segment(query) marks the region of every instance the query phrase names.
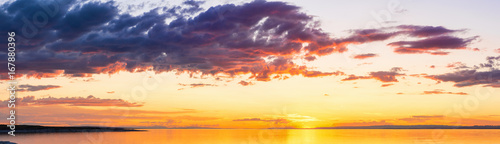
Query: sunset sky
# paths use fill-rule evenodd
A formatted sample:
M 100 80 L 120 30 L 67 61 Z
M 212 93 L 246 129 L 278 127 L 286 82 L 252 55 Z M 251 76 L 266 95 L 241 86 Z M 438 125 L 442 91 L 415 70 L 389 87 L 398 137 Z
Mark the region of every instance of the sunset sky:
M 16 106 L 17 124 L 77 126 L 76 125 L 179 128 L 192 127 L 227 128 L 304 128 L 344 126 L 389 125 L 500 125 L 500 30 L 499 1 L 467 1 L 361 0 L 337 2 L 320 0 L 256 1 L 211 0 L 203 1 L 101 1 L 73 0 L 69 1 L 12 0 L 1 1 L 0 10 L 0 45 L 7 45 L 7 32 L 16 31 L 18 92 Z M 0 116 L 8 117 L 7 101 L 8 91 L 0 91 L 1 98 Z M 1 69 L 1 86 L 7 88 L 7 69 Z M 7 59 L 5 47 L 0 57 Z M 29 32 L 23 33 L 27 26 Z

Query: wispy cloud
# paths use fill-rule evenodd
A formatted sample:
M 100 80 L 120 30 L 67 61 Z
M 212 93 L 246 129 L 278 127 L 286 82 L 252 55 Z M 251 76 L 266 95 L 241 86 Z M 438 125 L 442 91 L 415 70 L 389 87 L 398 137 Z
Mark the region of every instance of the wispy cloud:
M 334 126 L 367 126 L 384 125 L 390 125 L 394 124 L 385 120 L 381 120 L 379 121 L 360 121 L 345 123 L 336 123 L 332 125 Z
M 395 52 L 403 54 L 427 53 L 434 55 L 446 55 L 450 52 L 441 51 L 443 50 L 450 49 L 466 49 L 467 47 L 472 41 L 477 39 L 479 37 L 474 37 L 465 39 L 451 36 L 441 36 L 437 37 L 433 37 L 421 40 L 409 41 L 402 41 L 394 42 L 387 45 L 391 46 L 396 47 Z
M 72 126 L 79 125 L 84 125 L 103 126 L 103 124 L 110 124 L 109 126 L 141 126 L 145 125 L 137 121 L 158 121 L 166 119 L 176 119 L 176 121 L 187 121 L 186 119 L 182 119 L 183 116 L 200 113 L 198 110 L 186 109 L 179 109 L 159 111 L 149 110 L 139 110 L 135 108 L 112 107 L 108 107 L 105 109 L 97 109 L 84 107 L 80 107 L 60 105 L 50 105 L 38 106 L 23 106 L 17 107 L 17 110 L 24 112 L 15 116 L 24 120 L 19 122 L 22 124 L 51 125 L 68 125 Z M 108 123 L 103 123 L 105 119 Z
M 402 68 L 398 67 L 394 67 L 389 71 L 383 71 L 371 72 L 370 71 L 369 76 L 364 76 L 348 75 L 350 76 L 341 80 L 344 81 L 349 81 L 363 79 L 374 79 L 378 80 L 382 82 L 398 82 L 397 78 L 395 77 L 399 76 L 403 76 L 406 75 L 399 72 L 402 71 Z
M 447 92 L 441 89 L 435 89 L 437 90 L 429 91 L 425 91 L 421 94 L 448 94 L 463 95 L 468 95 L 468 93 L 462 92 Z
M 90 96 L 84 97 L 70 97 L 56 98 L 52 97 L 40 98 L 36 98 L 33 96 L 28 96 L 20 98 L 17 98 L 17 101 L 18 105 L 27 105 L 31 106 L 38 105 L 58 105 L 79 106 L 106 106 L 127 107 L 141 107 L 144 105 L 141 103 L 134 103 L 130 102 L 120 99 L 103 99 L 95 97 L 91 95 Z M 0 103 L 8 103 L 8 100 L 4 100 L 6 101 L 1 101 Z
M 210 86 L 210 87 L 219 86 L 214 84 L 209 84 L 199 83 L 185 84 L 180 83 L 177 85 L 183 86 L 187 86 L 191 88 L 205 87 Z
M 393 85 L 395 84 L 382 84 L 381 87 L 388 87 Z
M 377 29 L 371 29 L 353 30 L 354 34 L 351 36 L 342 40 L 343 43 L 364 43 L 376 41 L 381 41 L 388 40 L 395 37 L 404 35 L 413 38 L 417 38 L 417 40 L 407 41 L 400 41 L 392 42 L 387 45 L 395 47 L 394 52 L 401 54 L 419 54 L 424 53 L 436 55 L 446 55 L 450 53 L 443 50 L 456 49 L 466 49 L 469 44 L 474 40 L 478 39 L 478 36 L 467 38 L 462 38 L 452 34 L 465 31 L 466 30 L 453 30 L 440 26 L 428 26 L 406 25 L 399 25 L 401 26 L 385 27 Z
M 365 59 L 379 56 L 377 54 L 369 53 L 366 54 L 362 54 L 356 55 L 352 58 L 357 59 Z
M 18 91 L 23 92 L 23 91 L 30 92 L 37 91 L 48 90 L 58 88 L 62 87 L 61 86 L 55 85 L 32 85 L 27 84 L 23 85 L 19 85 L 18 87 Z
M 441 115 L 415 115 L 417 116 L 412 116 L 408 118 L 402 118 L 397 120 L 399 120 L 413 123 L 416 122 L 425 122 L 429 120 L 437 119 L 441 120 L 445 118 L 445 116 Z
M 237 83 L 243 86 L 247 86 L 252 85 L 255 83 L 245 81 L 241 80 L 243 81 L 241 81 Z
M 291 121 L 284 118 L 269 119 L 253 118 L 245 118 L 241 119 L 235 119 L 232 121 L 243 122 L 271 122 L 275 124 L 287 124 L 291 122 Z
M 474 118 L 451 117 L 443 115 L 415 115 L 408 117 L 391 119 L 373 120 L 360 120 L 352 122 L 344 123 L 334 123 L 333 126 L 365 126 L 388 125 L 445 125 L 456 126 L 460 125 L 464 126 L 483 125 L 499 125 L 500 121 L 496 120 L 490 120 L 478 117 Z
M 234 119 L 231 121 L 244 122 L 271 122 L 275 124 L 287 124 L 293 122 L 306 122 L 317 121 L 319 120 L 313 117 L 296 114 L 286 114 L 288 115 L 271 116 L 264 118 L 246 118 Z

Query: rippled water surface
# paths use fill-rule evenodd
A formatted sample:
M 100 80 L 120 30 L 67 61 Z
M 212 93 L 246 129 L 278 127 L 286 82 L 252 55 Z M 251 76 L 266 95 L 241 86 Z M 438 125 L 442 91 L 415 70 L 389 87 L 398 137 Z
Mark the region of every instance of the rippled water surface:
M 17 134 L 15 138 L 6 134 L 0 136 L 0 141 L 10 141 L 22 144 L 52 144 L 56 143 L 81 144 L 161 144 L 169 143 L 190 144 L 296 144 L 308 144 L 315 143 L 319 144 L 340 143 L 365 144 L 367 143 L 382 144 L 399 144 L 403 143 L 426 144 L 500 144 L 500 130 L 437 130 L 433 129 L 419 130 L 357 130 L 321 129 L 317 130 L 311 129 L 281 129 L 277 130 L 269 129 L 262 130 L 258 129 L 155 129 L 151 130 L 138 132 L 113 132 L 91 133 L 63 133 L 41 134 Z

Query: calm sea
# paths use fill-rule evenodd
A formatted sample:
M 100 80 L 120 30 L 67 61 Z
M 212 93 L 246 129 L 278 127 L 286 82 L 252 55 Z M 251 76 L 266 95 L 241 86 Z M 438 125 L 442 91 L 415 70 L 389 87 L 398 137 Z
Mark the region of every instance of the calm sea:
M 306 129 L 286 129 L 274 130 L 268 129 L 264 130 L 254 129 L 155 129 L 141 132 L 113 132 L 91 133 L 63 133 L 41 134 L 19 134 L 14 137 L 6 135 L 0 135 L 0 141 L 10 141 L 22 144 L 116 144 L 218 144 L 329 144 L 333 143 L 366 144 L 405 144 L 409 143 L 418 144 L 500 144 L 500 130 L 432 130 L 354 130 L 338 130 L 324 129 L 320 130 Z

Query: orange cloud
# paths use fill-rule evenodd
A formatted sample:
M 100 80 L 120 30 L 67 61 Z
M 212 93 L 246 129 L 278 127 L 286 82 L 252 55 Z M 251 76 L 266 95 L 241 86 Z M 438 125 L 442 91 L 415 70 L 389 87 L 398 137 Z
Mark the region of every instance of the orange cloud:
M 362 54 L 356 55 L 352 58 L 357 59 L 365 59 L 379 56 L 377 54 L 369 53 L 366 54 Z
M 381 87 L 386 87 L 394 85 L 395 84 L 382 84 Z

